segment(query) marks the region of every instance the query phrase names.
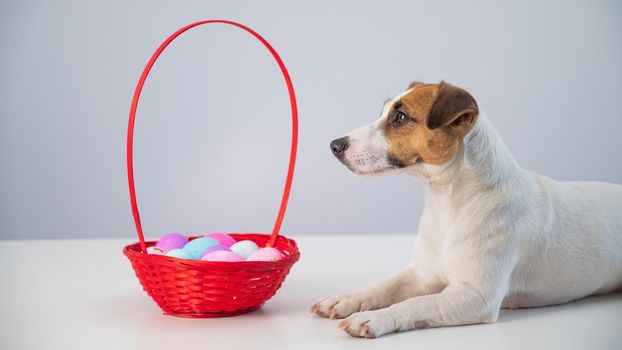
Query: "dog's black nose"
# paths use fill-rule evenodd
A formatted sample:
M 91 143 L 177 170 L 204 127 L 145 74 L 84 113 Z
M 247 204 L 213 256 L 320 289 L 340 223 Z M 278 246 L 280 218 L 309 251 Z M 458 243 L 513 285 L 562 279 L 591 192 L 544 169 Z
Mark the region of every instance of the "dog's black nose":
M 330 147 L 333 154 L 338 157 L 342 156 L 345 151 L 348 147 L 349 145 L 349 141 L 347 136 L 332 141 L 330 144 Z

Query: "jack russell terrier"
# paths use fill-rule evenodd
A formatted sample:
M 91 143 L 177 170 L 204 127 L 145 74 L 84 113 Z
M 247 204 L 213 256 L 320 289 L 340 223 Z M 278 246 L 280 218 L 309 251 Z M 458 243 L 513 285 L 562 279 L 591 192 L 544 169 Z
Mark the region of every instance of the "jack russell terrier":
M 501 308 L 524 308 L 561 304 L 595 294 L 611 292 L 622 287 L 622 186 L 600 182 L 562 182 L 522 169 L 514 159 L 471 95 L 467 91 L 443 82 L 434 85 L 414 82 L 402 93 L 386 102 L 380 119 L 330 143 L 334 155 L 353 172 L 360 175 L 403 173 L 414 176 L 424 183 L 426 206 L 419 223 L 413 262 L 384 281 L 358 292 L 333 296 L 320 300 L 311 307 L 311 313 L 330 318 L 347 318 L 339 324 L 340 328 L 355 337 L 378 337 L 388 333 L 421 328 L 495 322 Z

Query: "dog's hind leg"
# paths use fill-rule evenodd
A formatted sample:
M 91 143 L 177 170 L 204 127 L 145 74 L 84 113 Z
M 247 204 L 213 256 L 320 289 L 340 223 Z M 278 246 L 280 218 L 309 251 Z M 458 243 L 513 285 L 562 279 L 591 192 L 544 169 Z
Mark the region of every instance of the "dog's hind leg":
M 337 295 L 322 299 L 311 306 L 310 311 L 320 316 L 331 318 L 343 318 L 360 311 L 380 309 L 413 297 L 432 294 L 440 292 L 445 286 L 439 281 L 432 281 L 425 279 L 417 272 L 415 268 L 411 265 L 403 268 L 386 280 L 354 293 Z

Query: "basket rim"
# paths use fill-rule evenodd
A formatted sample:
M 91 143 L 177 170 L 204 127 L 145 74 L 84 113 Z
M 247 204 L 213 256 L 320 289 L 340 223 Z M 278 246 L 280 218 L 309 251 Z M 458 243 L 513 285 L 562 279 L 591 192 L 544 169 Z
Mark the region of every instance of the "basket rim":
M 247 271 L 250 269 L 257 269 L 261 270 L 279 268 L 288 268 L 298 261 L 300 257 L 298 246 L 295 240 L 279 234 L 277 241 L 283 239 L 293 248 L 292 253 L 277 261 L 251 261 L 229 262 L 219 262 L 199 260 L 182 259 L 163 255 L 149 254 L 140 250 L 140 242 L 136 242 L 124 246 L 123 250 L 123 254 L 131 260 L 136 260 L 149 261 L 154 264 L 175 267 L 184 267 L 199 270 L 210 270 L 215 269 L 237 271 L 242 267 Z M 235 237 L 264 236 L 269 239 L 271 235 L 262 233 L 231 233 L 230 235 Z M 147 246 L 155 245 L 155 241 L 144 241 Z M 191 239 L 203 236 L 190 236 Z

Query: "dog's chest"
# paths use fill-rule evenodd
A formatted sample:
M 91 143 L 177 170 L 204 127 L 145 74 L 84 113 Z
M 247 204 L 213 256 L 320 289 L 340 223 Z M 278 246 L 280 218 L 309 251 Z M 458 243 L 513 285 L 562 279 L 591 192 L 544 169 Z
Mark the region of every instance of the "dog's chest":
M 437 206 L 430 206 L 429 202 L 420 220 L 419 228 L 415 243 L 415 264 L 420 272 L 430 277 L 434 277 L 443 281 L 447 281 L 447 277 L 451 268 L 447 255 L 451 249 L 448 233 L 452 224 L 452 220 L 447 217 L 449 209 L 442 203 L 435 203 Z
M 430 189 L 426 196 L 426 206 L 420 220 L 418 233 L 415 244 L 415 265 L 421 273 L 431 278 L 437 279 L 446 283 L 464 274 L 466 269 L 475 268 L 478 260 L 470 261 L 471 257 L 478 255 L 477 251 L 480 245 L 477 241 L 478 234 L 470 234 L 470 232 L 477 232 L 481 220 L 474 213 L 478 213 L 479 207 L 473 207 L 479 200 L 468 201 L 460 200 L 461 205 L 456 206 L 456 198 L 463 198 L 462 194 L 454 192 Z

